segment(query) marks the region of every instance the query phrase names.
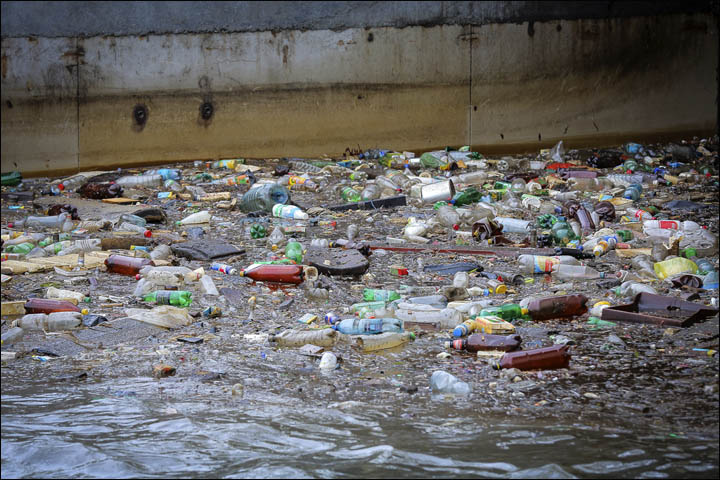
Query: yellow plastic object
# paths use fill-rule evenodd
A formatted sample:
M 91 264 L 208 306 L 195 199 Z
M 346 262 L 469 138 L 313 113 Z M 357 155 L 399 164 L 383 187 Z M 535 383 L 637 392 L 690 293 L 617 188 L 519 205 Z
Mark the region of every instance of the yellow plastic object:
M 484 317 L 476 317 L 474 320 L 474 327 L 473 331 L 489 334 L 495 334 L 502 335 L 515 333 L 515 326 L 497 316 L 486 316 Z
M 695 274 L 699 271 L 697 265 L 691 260 L 681 257 L 678 257 L 660 262 L 654 263 L 654 270 L 658 278 L 661 280 L 683 273 L 690 273 Z

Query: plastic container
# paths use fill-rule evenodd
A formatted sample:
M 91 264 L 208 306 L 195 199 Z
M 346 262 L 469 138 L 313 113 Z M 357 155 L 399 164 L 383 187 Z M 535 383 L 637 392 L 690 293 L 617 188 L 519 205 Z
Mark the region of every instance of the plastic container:
M 82 324 L 82 313 L 78 312 L 64 311 L 47 314 L 38 313 L 27 315 L 19 319 L 12 322 L 12 327 L 19 327 L 26 331 L 33 330 L 43 330 L 50 332 L 69 330 L 79 328 Z
M 143 297 L 143 301 L 153 303 L 159 305 L 171 305 L 181 307 L 187 307 L 191 305 L 192 301 L 192 293 L 188 291 L 184 291 L 176 290 L 178 291 L 160 290 L 148 294 Z
M 277 335 L 270 337 L 270 340 L 276 342 L 279 346 L 292 347 L 301 347 L 307 344 L 310 344 L 322 347 L 330 347 L 334 345 L 338 334 L 336 330 L 329 328 L 324 329 L 300 331 L 292 330 L 286 330 Z
M 654 220 L 653 215 L 643 210 L 634 208 L 627 208 L 626 211 L 629 216 L 644 221 L 650 220 Z
M 158 169 L 149 170 L 145 175 L 161 175 L 164 181 L 171 180 L 177 180 L 181 178 L 181 174 L 179 170 L 175 169 L 162 168 Z
M 456 210 L 456 209 L 449 205 L 443 205 L 436 211 L 435 218 L 440 224 L 444 226 L 455 230 L 459 229 L 460 220 L 460 216 Z
M 498 351 L 509 351 L 516 350 L 520 345 L 522 341 L 520 335 L 509 335 L 505 336 L 485 334 L 473 334 L 465 338 L 459 339 L 452 341 L 445 342 L 445 347 L 457 350 L 464 350 L 470 352 L 493 350 Z
M 503 233 L 522 233 L 527 234 L 532 228 L 532 222 L 524 220 L 506 217 L 495 217 L 495 221 L 503 226 Z
M 387 302 L 400 299 L 400 295 L 395 291 L 391 290 L 373 289 L 365 288 L 363 291 L 363 299 L 368 302 L 381 301 Z
M 285 249 L 285 256 L 290 259 L 298 263 L 302 263 L 303 257 L 303 250 L 302 246 L 299 242 L 293 241 L 289 241 Z
M 111 273 L 115 273 L 128 276 L 136 276 L 144 266 L 154 266 L 154 263 L 149 259 L 138 257 L 130 257 L 119 255 L 111 255 L 104 262 L 107 268 L 107 272 Z
M 0 345 L 8 345 L 12 344 L 21 340 L 24 335 L 24 330 L 20 327 L 16 326 L 11 328 L 4 333 L 3 333 L 0 341 Z
M 413 310 L 398 308 L 395 311 L 395 317 L 406 322 L 425 323 L 430 323 L 437 324 L 438 328 L 443 330 L 452 328 L 461 322 L 463 318 L 462 313 L 454 309 L 450 308 L 427 310 Z
M 88 182 L 88 178 L 86 176 L 78 174 L 65 179 L 56 186 L 59 191 L 66 191 L 68 192 L 73 191 Z
M 119 224 L 126 222 L 142 227 L 146 227 L 147 223 L 146 219 L 132 214 L 122 214 L 119 218 L 117 222 Z
M 642 190 L 642 185 L 638 184 L 632 184 L 624 191 L 623 196 L 625 198 L 634 201 L 638 200 L 641 197 L 643 189 Z
M 515 327 L 501 318 L 494 316 L 476 316 L 457 325 L 453 330 L 453 337 L 462 337 L 470 334 L 476 332 L 499 335 L 515 333 Z
M 363 335 L 376 334 L 386 332 L 403 332 L 403 324 L 402 320 L 394 318 L 371 318 L 357 319 L 353 318 L 351 319 L 345 319 L 335 323 L 332 328 L 344 334 L 355 335 Z
M 430 385 L 433 392 L 440 393 L 462 394 L 461 395 L 469 394 L 471 390 L 469 384 L 461 381 L 451 374 L 440 370 L 438 370 L 433 372 L 430 379 Z
M 65 255 L 79 253 L 85 253 L 94 251 L 98 251 L 102 250 L 101 245 L 101 239 L 81 239 L 83 240 L 78 240 L 65 247 L 57 253 L 60 255 Z
M 9 228 L 24 228 L 35 227 L 49 229 L 59 229 L 65 232 L 72 230 L 73 224 L 71 217 L 68 213 L 64 212 L 56 216 L 38 217 L 40 216 L 29 216 L 25 218 L 8 224 Z
M 380 198 L 381 194 L 381 187 L 374 183 L 367 185 L 362 191 L 360 195 L 362 200 L 365 201 L 370 200 L 374 200 Z
M 516 368 L 520 370 L 553 369 L 568 368 L 571 356 L 567 345 L 555 345 L 551 347 L 515 352 L 509 352 L 503 355 L 500 360 L 493 365 L 495 369 L 503 369 Z
M 664 229 L 677 230 L 685 232 L 689 232 L 698 230 L 702 228 L 699 224 L 693 221 L 659 220 L 649 220 L 643 222 L 643 230 L 652 229 Z
M 528 313 L 533 320 L 538 321 L 578 316 L 587 312 L 587 308 L 586 303 L 588 299 L 585 295 L 579 294 L 543 298 L 530 301 L 528 305 Z
M 503 304 L 505 305 L 483 308 L 478 315 L 482 317 L 493 316 L 499 317 L 506 321 L 516 320 L 528 314 L 528 310 L 517 304 Z
M 25 312 L 29 314 L 40 313 L 47 314 L 57 312 L 79 312 L 83 311 L 79 307 L 68 301 L 64 300 L 51 299 L 31 298 L 24 305 Z
M 218 296 L 219 292 L 216 287 L 211 277 L 207 275 L 203 275 L 200 279 L 199 283 L 202 289 L 203 293 L 213 296 Z
M 230 265 L 216 262 L 211 265 L 211 270 L 214 270 L 224 274 L 235 275 L 237 274 L 237 269 Z
M 659 293 L 651 286 L 647 285 L 633 281 L 626 281 L 619 286 L 613 289 L 613 293 L 619 296 L 624 297 L 633 297 L 639 293 L 644 292 L 655 294 Z
M 288 191 L 285 187 L 275 184 L 265 184 L 251 189 L 245 193 L 240 201 L 240 209 L 246 213 L 258 211 L 272 212 L 275 204 L 285 204 L 290 200 L 290 195 Z
M 412 297 L 408 298 L 407 301 L 409 303 L 428 305 L 438 309 L 442 309 L 446 307 L 448 303 L 448 299 L 443 295 L 439 295 L 431 295 Z
M 362 200 L 361 194 L 351 187 L 347 187 L 342 188 L 341 193 L 341 198 L 347 202 L 358 202 Z
M 309 218 L 308 214 L 302 211 L 299 207 L 291 205 L 285 205 L 280 203 L 273 206 L 271 210 L 274 217 L 295 219 L 304 220 Z
M 270 265 L 254 264 L 240 271 L 240 276 L 244 276 L 252 279 L 258 281 L 285 283 L 298 284 L 303 282 L 303 267 L 299 265 Z
M 415 339 L 415 335 L 411 332 L 382 332 L 384 333 L 369 335 L 360 335 L 355 337 L 356 345 L 364 352 L 369 352 L 393 348 L 404 344 Z
M 86 297 L 83 293 L 75 292 L 70 290 L 58 289 L 54 287 L 49 287 L 46 292 L 46 298 L 51 299 L 75 299 L 78 303 L 83 302 Z

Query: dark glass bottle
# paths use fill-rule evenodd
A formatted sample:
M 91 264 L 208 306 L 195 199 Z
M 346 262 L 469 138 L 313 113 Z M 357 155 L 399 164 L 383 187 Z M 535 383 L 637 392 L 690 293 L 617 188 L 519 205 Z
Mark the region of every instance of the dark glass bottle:
M 528 313 L 534 321 L 569 317 L 582 315 L 588 311 L 586 304 L 588 298 L 584 295 L 580 294 L 570 295 L 558 296 L 532 300 L 528 305 Z
M 107 267 L 107 271 L 110 273 L 115 273 L 123 275 L 132 276 L 137 275 L 144 266 L 150 265 L 154 266 L 154 262 L 150 259 L 139 257 L 130 257 L 119 255 L 111 255 L 104 262 Z
M 567 368 L 571 357 L 568 345 L 554 345 L 554 346 L 543 348 L 524 351 L 510 352 L 506 353 L 493 367 L 497 369 L 505 368 L 503 369 L 516 368 L 520 370 L 549 369 Z

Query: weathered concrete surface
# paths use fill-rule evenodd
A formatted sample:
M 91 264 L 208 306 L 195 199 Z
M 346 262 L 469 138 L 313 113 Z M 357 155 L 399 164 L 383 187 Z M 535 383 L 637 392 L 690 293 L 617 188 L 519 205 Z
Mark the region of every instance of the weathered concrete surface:
M 625 2 L 603 1 L 482 1 L 373 2 L 357 1 L 261 2 L 149 1 L 126 2 L 58 1 L 2 1 L 1 14 L 2 37 L 38 36 L 49 37 L 111 35 L 115 36 L 172 33 L 191 33 L 302 30 L 342 30 L 350 28 L 455 25 L 482 25 L 492 23 L 539 21 L 567 19 L 643 16 L 677 13 L 710 13 L 711 6 L 709 1 L 639 1 Z
M 718 27 L 714 17 L 702 13 L 608 19 L 565 20 L 472 26 L 454 25 L 270 32 L 214 33 L 78 38 L 3 38 L 2 45 L 2 171 L 16 169 L 31 174 L 188 160 L 245 157 L 340 155 L 347 147 L 387 147 L 420 151 L 448 145 L 471 144 L 482 152 L 536 151 L 562 139 L 569 145 L 597 145 L 712 132 L 717 128 Z M 142 104 L 148 111 L 145 125 L 137 125 L 132 110 Z M 213 104 L 212 116 L 204 121 L 199 112 L 204 101 Z

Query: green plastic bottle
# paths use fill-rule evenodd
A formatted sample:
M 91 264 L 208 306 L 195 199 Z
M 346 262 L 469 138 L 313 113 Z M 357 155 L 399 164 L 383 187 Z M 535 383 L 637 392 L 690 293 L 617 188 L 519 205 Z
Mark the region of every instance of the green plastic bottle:
M 616 323 L 608 321 L 602 320 L 601 319 L 597 317 L 591 316 L 590 318 L 589 316 L 587 323 L 593 325 L 595 325 L 599 327 L 609 327 L 614 326 L 617 324 Z
M 253 224 L 250 229 L 250 233 L 251 237 L 255 239 L 260 238 L 264 238 L 267 234 L 266 228 L 263 225 L 259 224 Z
M 563 221 L 558 221 L 552 226 L 551 233 L 554 241 L 558 245 L 564 246 L 570 241 L 576 238 L 574 232 L 567 222 Z
M 6 252 L 11 253 L 15 253 L 25 255 L 35 248 L 34 244 L 27 242 L 25 242 L 20 244 L 9 246 L 5 249 Z
M 364 302 L 352 304 L 350 308 L 350 312 L 354 314 L 359 312 L 365 309 L 373 310 L 377 310 L 386 306 L 386 302 L 382 301 L 373 301 L 369 302 Z
M 363 296 L 364 300 L 369 301 L 384 301 L 386 302 L 401 299 L 400 295 L 395 291 L 390 290 L 374 289 L 367 289 L 367 288 L 363 290 Z
M 517 304 L 507 304 L 499 306 L 486 308 L 480 311 L 479 316 L 483 317 L 488 316 L 497 316 L 507 321 L 518 319 L 527 316 L 528 310 Z
M 537 219 L 537 223 L 539 227 L 546 228 L 551 228 L 554 224 L 558 222 L 558 218 L 554 215 L 550 214 L 542 214 Z
M 54 243 L 52 238 L 53 237 L 49 236 L 42 240 L 43 241 L 38 242 L 38 246 L 43 248 L 50 245 Z M 71 240 L 73 236 L 69 233 L 60 233 L 59 236 L 58 241 L 64 241 Z
M 341 196 L 345 201 L 350 202 L 358 202 L 362 199 L 360 193 L 354 189 L 350 187 L 344 187 L 341 192 Z
M 633 238 L 633 234 L 632 231 L 628 230 L 617 230 L 616 233 L 621 239 L 623 242 L 627 242 Z
M 303 250 L 301 244 L 295 241 L 291 241 L 286 245 L 285 252 L 285 256 L 290 259 L 298 263 L 302 263 L 303 257 Z
M 454 206 L 458 207 L 475 203 L 481 201 L 482 197 L 482 193 L 473 187 L 469 187 L 461 192 L 457 192 L 453 198 L 451 202 Z
M 143 297 L 143 301 L 154 303 L 160 305 L 170 305 L 182 307 L 187 307 L 191 305 L 192 301 L 192 293 L 188 291 L 177 290 L 179 291 L 160 290 L 148 294 Z

